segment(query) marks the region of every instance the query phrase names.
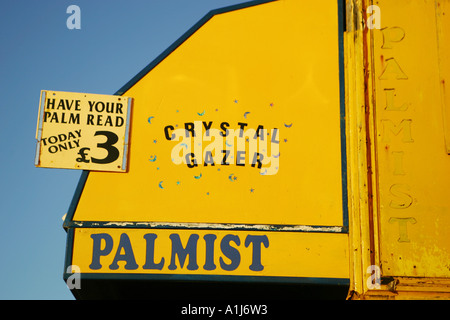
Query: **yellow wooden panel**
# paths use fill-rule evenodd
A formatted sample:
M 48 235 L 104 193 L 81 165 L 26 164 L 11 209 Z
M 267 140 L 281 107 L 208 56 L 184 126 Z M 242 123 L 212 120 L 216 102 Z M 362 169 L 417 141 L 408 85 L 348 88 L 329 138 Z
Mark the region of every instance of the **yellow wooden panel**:
M 378 3 L 382 13 L 382 30 L 374 30 L 374 51 L 376 102 L 376 152 L 379 196 L 380 258 L 383 276 L 399 276 L 450 277 L 450 236 L 448 229 L 450 222 L 450 157 L 447 153 L 444 142 L 444 130 L 441 100 L 441 83 L 439 61 L 437 24 L 443 24 L 446 31 L 448 27 L 448 20 L 436 21 L 436 3 L 432 1 L 382 1 Z
M 266 232 L 223 230 L 162 230 L 154 229 L 75 228 L 72 264 L 78 266 L 81 273 L 166 274 L 181 274 L 267 276 L 328 278 L 344 279 L 348 278 L 348 252 L 347 235 L 341 234 L 316 233 L 312 234 L 288 232 Z
M 437 33 L 438 43 L 439 65 L 442 103 L 445 140 L 447 153 L 450 154 L 450 93 L 448 88 L 450 81 L 450 9 L 450 5 L 449 1 L 439 0 L 436 3 L 436 13 Z
M 125 175 L 105 174 L 100 172 L 90 173 L 73 219 L 79 221 L 135 221 L 232 223 L 343 226 L 343 183 L 342 179 L 339 76 L 338 17 L 337 1 L 284 1 L 273 2 L 217 15 L 210 20 L 125 93 L 134 98 L 129 165 L 129 172 Z M 249 140 L 220 139 L 224 128 L 236 130 L 243 127 Z M 194 153 L 198 166 L 190 168 L 183 161 L 189 153 Z M 264 160 L 260 169 L 255 161 L 255 151 L 251 149 L 255 143 Z M 210 140 L 204 128 L 209 127 L 218 139 Z M 226 166 L 222 164 L 224 149 L 230 151 Z M 214 166 L 207 156 L 214 143 Z M 196 137 L 191 139 L 186 128 L 195 130 Z M 177 141 L 171 140 L 172 134 L 176 134 Z

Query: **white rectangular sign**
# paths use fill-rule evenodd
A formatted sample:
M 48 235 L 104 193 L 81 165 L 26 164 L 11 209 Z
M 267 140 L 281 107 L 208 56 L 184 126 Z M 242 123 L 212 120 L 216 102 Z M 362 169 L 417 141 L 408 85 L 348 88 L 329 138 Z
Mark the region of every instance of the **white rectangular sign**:
M 133 98 L 120 96 L 42 90 L 40 99 L 38 121 L 36 136 L 37 144 L 35 164 L 38 167 L 76 169 L 103 171 L 125 172 L 127 165 L 129 118 Z

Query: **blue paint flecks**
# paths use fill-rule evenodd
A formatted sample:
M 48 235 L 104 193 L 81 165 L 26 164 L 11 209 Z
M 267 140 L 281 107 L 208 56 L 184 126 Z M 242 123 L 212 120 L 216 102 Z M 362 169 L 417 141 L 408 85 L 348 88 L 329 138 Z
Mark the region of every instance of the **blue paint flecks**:
M 201 172 L 200 175 L 196 176 L 193 177 L 196 179 L 200 179 L 202 176 Z

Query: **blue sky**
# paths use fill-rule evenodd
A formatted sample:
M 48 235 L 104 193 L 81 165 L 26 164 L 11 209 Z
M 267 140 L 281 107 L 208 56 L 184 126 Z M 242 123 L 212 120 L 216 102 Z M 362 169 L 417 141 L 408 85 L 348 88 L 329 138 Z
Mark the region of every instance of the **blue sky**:
M 247 1 L 229 0 L 113 0 L 77 1 L 21 0 L 11 1 L 1 0 L 0 21 L 0 110 L 1 177 L 0 182 L 0 299 L 74 299 L 62 278 L 66 240 L 66 234 L 62 227 L 62 217 L 67 211 L 81 173 L 75 170 L 34 168 L 34 160 L 36 143 L 35 136 L 40 90 L 49 90 L 113 94 L 163 51 L 210 10 Z M 69 30 L 65 23 L 70 16 L 66 11 L 69 5 L 78 5 L 81 10 L 81 30 Z

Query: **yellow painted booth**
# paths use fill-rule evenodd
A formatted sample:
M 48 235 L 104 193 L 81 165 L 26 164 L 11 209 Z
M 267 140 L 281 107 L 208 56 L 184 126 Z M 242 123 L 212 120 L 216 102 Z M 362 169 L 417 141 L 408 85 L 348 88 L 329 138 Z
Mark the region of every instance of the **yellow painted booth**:
M 169 288 L 189 282 L 189 289 L 217 283 L 217 295 L 226 295 L 221 285 L 253 288 L 289 288 L 292 295 L 307 295 L 312 293 L 298 288 L 318 285 L 345 298 L 349 286 L 348 215 L 346 195 L 345 116 L 343 90 L 343 8 L 334 0 L 325 3 L 292 1 L 256 1 L 212 11 L 117 93 L 133 98 L 130 124 L 128 168 L 126 173 L 86 171 L 82 176 L 64 225 L 68 232 L 67 266 L 78 265 L 82 281 L 81 290 L 73 290 L 76 297 L 93 296 L 89 291 L 89 283 L 107 282 L 108 289 L 116 279 L 138 281 L 147 289 L 162 283 Z M 139 295 L 164 294 L 153 290 L 136 290 Z M 100 295 L 131 293 L 106 289 Z M 253 289 L 250 294 L 259 294 L 260 290 Z
M 445 297 L 449 290 L 449 210 L 448 173 L 449 164 L 445 81 L 448 74 L 447 51 L 448 21 L 443 18 L 448 2 L 437 8 L 426 1 L 377 2 L 377 8 L 367 1 L 313 1 L 280 0 L 276 1 L 254 1 L 211 11 L 185 34 L 115 94 L 132 98 L 126 172 L 84 171 L 63 225 L 68 234 L 64 279 L 68 280 L 74 269 L 81 274 L 81 289 L 71 289 L 76 298 L 191 298 L 195 297 L 310 298 L 384 298 Z M 404 2 L 409 4 L 401 9 L 417 18 L 413 19 L 397 12 Z M 381 8 L 381 26 L 376 28 L 376 15 Z
M 347 109 L 347 126 L 350 131 L 347 154 L 349 162 L 349 184 L 351 246 L 350 251 L 351 285 L 349 298 L 358 299 L 450 299 L 450 167 L 448 113 L 449 104 L 446 83 L 450 74 L 448 61 L 449 55 L 450 1 L 348 1 L 346 10 L 357 18 L 347 22 L 345 41 Z M 381 19 L 379 28 L 369 29 L 364 27 L 362 18 L 372 4 Z

